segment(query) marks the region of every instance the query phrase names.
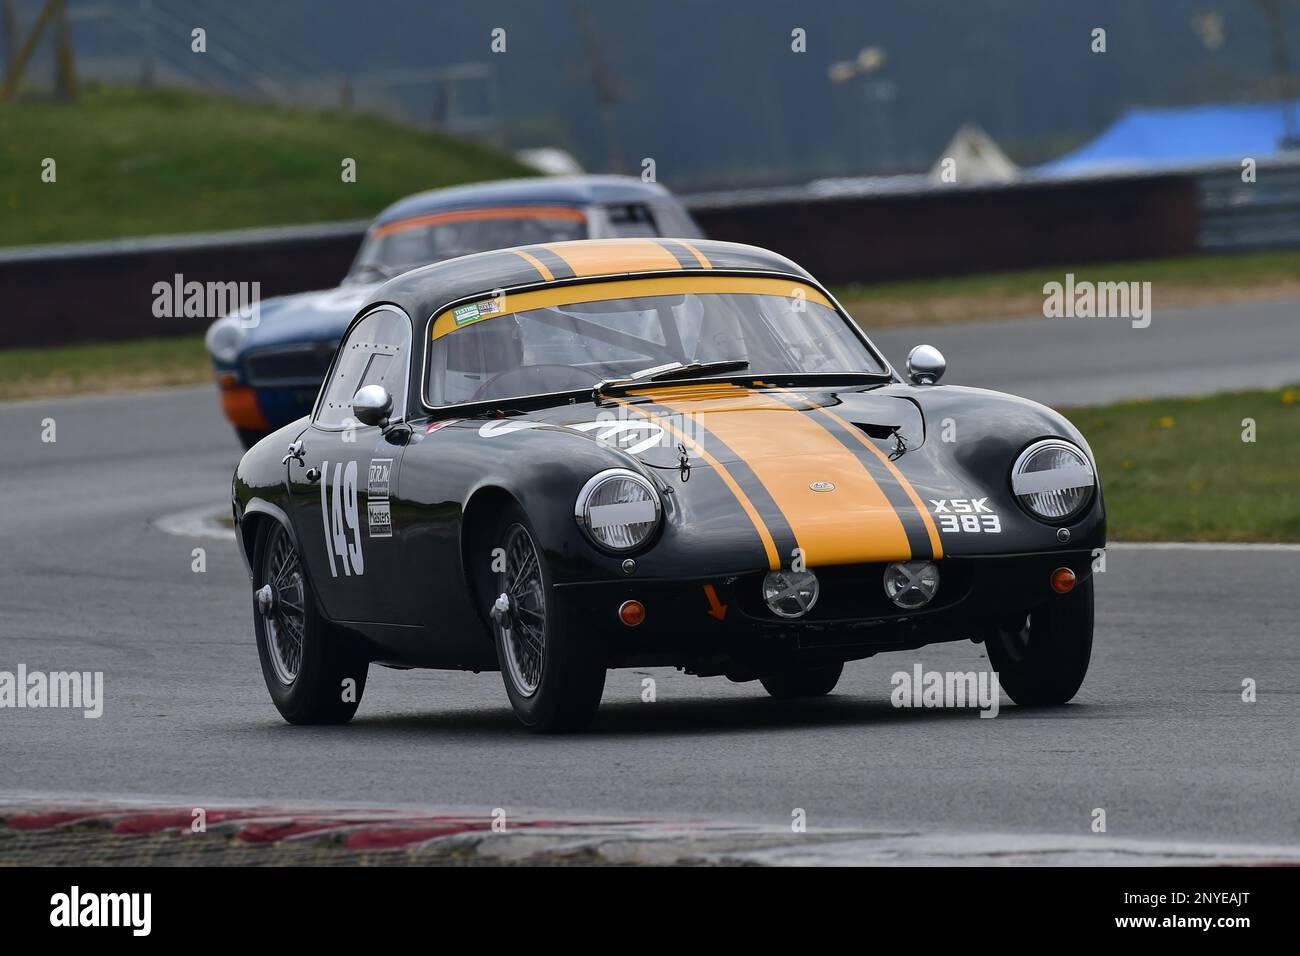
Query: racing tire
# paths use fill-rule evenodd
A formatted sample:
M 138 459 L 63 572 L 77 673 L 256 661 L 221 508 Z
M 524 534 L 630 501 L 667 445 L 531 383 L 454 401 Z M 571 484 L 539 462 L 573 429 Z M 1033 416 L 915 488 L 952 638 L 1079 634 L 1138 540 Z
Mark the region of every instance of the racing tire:
M 843 663 L 838 662 L 833 664 L 789 671 L 760 678 L 760 683 L 774 699 L 783 699 L 810 698 L 827 695 L 835 688 L 843 672 Z
M 603 692 L 606 672 L 603 664 L 583 635 L 564 628 L 549 566 L 532 527 L 522 509 L 513 503 L 504 508 L 490 547 L 503 549 L 501 569 L 487 576 L 488 619 L 507 696 L 519 721 L 536 733 L 564 733 L 585 730 L 598 708 Z
M 1018 626 L 993 625 L 986 634 L 985 643 L 989 661 L 997 673 L 1002 687 L 1016 704 L 1022 706 L 1051 706 L 1064 704 L 1073 698 L 1084 680 L 1089 665 L 1094 625 L 1093 583 L 1090 577 L 1066 595 L 1055 595 L 1044 605 L 1030 612 Z
M 275 706 L 288 723 L 305 725 L 342 724 L 352 720 L 365 690 L 369 662 L 338 629 L 320 615 L 295 542 L 279 521 L 267 520 L 259 529 L 255 546 L 254 609 L 256 639 L 264 680 Z M 272 589 L 274 603 L 266 614 L 259 609 L 258 592 L 266 585 Z

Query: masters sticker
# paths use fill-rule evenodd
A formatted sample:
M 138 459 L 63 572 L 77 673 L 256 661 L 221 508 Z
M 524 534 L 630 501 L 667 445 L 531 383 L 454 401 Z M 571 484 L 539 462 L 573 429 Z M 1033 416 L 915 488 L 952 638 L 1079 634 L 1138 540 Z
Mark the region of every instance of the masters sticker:
M 373 538 L 392 538 L 391 512 L 389 499 L 393 459 L 371 459 L 367 475 L 367 503 L 369 535 Z
M 390 502 L 386 500 L 376 501 L 368 501 L 368 517 L 369 533 L 372 538 L 391 538 L 392 532 Z

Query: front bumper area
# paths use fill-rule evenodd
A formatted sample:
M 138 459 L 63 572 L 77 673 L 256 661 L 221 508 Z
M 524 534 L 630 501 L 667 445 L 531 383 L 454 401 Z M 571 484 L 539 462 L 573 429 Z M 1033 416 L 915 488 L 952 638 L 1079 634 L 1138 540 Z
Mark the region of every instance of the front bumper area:
M 557 585 L 556 590 L 567 627 L 580 630 L 601 647 L 610 666 L 674 665 L 699 674 L 743 672 L 793 658 L 812 663 L 828 660 L 852 660 L 885 651 L 910 649 L 946 641 L 981 638 L 988 625 L 1024 614 L 1054 597 L 1049 577 L 1056 568 L 1069 567 L 1081 583 L 1092 576 L 1092 551 L 1081 550 L 1005 556 L 951 557 L 939 561 L 940 587 L 933 601 L 923 609 L 908 611 L 894 605 L 883 590 L 884 563 L 813 569 L 822 588 L 817 603 L 802 619 L 781 619 L 767 608 L 762 597 L 763 571 L 686 580 L 636 580 Z M 621 623 L 617 610 L 627 600 L 641 601 L 646 610 L 644 621 L 633 628 Z

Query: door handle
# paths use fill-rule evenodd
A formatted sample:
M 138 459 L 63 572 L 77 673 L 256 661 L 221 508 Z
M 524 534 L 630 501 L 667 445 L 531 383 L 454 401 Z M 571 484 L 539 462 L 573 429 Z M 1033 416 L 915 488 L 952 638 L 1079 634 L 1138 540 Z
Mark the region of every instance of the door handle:
M 318 482 L 321 476 L 321 471 L 315 467 L 312 467 L 306 472 L 305 477 L 308 482 L 313 483 Z
M 288 453 L 282 460 L 282 465 L 286 465 L 291 459 L 296 460 L 301 464 L 303 463 L 303 456 L 305 451 L 302 440 L 297 440 L 288 446 Z

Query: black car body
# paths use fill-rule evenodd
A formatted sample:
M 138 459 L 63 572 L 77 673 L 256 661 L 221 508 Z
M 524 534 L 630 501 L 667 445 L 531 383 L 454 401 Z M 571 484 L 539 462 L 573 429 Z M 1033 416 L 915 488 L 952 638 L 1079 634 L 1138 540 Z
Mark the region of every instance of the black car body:
M 243 456 L 233 483 L 238 538 L 253 575 L 259 640 L 273 697 L 302 677 L 310 653 L 300 645 L 299 674 L 274 664 L 276 637 L 295 631 L 273 592 L 290 582 L 323 646 L 348 648 L 330 679 L 374 661 L 403 666 L 506 671 L 506 688 L 520 718 L 542 730 L 581 726 L 595 707 L 606 667 L 673 664 L 695 674 L 762 680 L 778 696 L 826 692 L 845 661 L 941 641 L 998 637 L 1003 684 L 1018 701 L 1062 702 L 1078 689 L 1091 640 L 1091 568 L 1106 539 L 1103 504 L 1087 442 L 1061 414 L 1013 395 L 934 383 L 942 369 L 915 368 L 910 381 L 897 374 L 823 288 L 797 265 L 764 250 L 726 243 L 647 239 L 575 242 L 483 253 L 415 270 L 383 285 L 352 322 L 311 416 L 283 427 Z M 530 614 L 544 648 L 530 666 L 510 649 L 528 632 Z M 280 702 L 289 720 L 346 719 L 347 713 Z M 279 571 L 267 564 L 268 537 L 299 556 Z M 1069 642 L 1064 663 L 1041 649 L 1049 639 Z M 535 578 L 516 587 L 510 575 L 536 560 Z

